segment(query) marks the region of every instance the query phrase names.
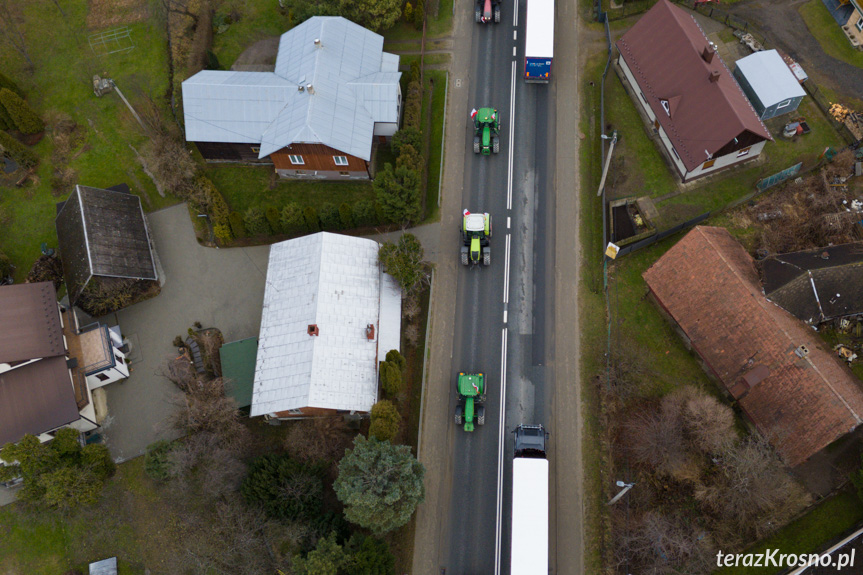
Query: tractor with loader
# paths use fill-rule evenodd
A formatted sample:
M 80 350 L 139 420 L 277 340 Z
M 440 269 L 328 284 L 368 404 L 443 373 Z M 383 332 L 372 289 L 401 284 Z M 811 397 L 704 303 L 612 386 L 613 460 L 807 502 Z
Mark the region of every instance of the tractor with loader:
M 490 247 L 490 239 L 492 235 L 492 219 L 489 213 L 471 213 L 464 209 L 461 234 L 462 240 L 460 259 L 462 265 L 478 265 L 489 266 L 491 262 Z
M 481 426 L 485 424 L 485 409 L 483 404 L 486 397 L 486 391 L 483 373 L 469 374 L 460 372 L 457 381 L 457 390 L 459 401 L 455 411 L 455 424 L 464 426 L 465 431 L 470 432 L 474 430 L 474 423 Z
M 474 134 L 473 149 L 474 153 L 482 153 L 482 155 L 489 155 L 492 153 L 498 154 L 500 150 L 500 120 L 499 113 L 496 109 L 490 108 L 481 108 L 478 110 L 474 109 L 471 114 L 474 124 Z
M 501 16 L 501 9 L 500 0 L 476 0 L 475 11 L 475 22 L 484 24 L 490 22 L 499 23 Z

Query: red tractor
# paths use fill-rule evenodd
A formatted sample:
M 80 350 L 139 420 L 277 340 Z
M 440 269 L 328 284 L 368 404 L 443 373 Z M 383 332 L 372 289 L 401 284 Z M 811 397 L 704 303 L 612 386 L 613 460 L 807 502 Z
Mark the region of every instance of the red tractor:
M 500 0 L 476 0 L 475 11 L 475 21 L 478 23 L 490 23 L 488 22 L 500 23 L 501 11 Z

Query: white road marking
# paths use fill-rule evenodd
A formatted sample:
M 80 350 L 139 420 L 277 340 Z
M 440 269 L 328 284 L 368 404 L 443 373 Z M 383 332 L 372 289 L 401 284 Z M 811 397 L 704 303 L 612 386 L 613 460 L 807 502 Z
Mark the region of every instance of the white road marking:
M 503 303 L 508 305 L 509 287 L 510 263 L 511 241 L 511 234 L 507 234 L 505 244 L 505 258 L 504 281 L 504 288 Z
M 519 11 L 518 0 L 515 0 L 514 7 L 514 15 L 513 26 L 517 28 L 518 22 L 518 13 Z
M 501 378 L 501 397 L 500 401 L 498 467 L 497 488 L 497 503 L 495 549 L 495 567 L 494 571 L 495 575 L 500 575 L 501 570 L 500 565 L 502 538 L 502 506 L 503 484 L 503 466 L 505 418 L 505 406 L 506 386 L 507 344 L 508 332 L 507 328 L 503 328 L 502 333 Z
M 517 40 L 517 30 L 513 30 L 513 40 Z
M 508 311 L 505 309 L 503 313 L 503 323 L 507 324 L 507 319 Z
M 516 51 L 517 49 L 514 45 L 513 47 L 513 56 L 516 56 Z
M 509 121 L 508 171 L 507 184 L 507 210 L 512 209 L 513 165 L 513 145 L 515 118 L 514 119 L 515 103 L 516 73 L 516 61 L 513 60 L 511 70 L 511 84 L 510 97 L 511 101 Z
M 511 225 L 510 227 L 511 222 L 511 218 L 509 215 L 507 218 L 507 229 L 510 229 Z

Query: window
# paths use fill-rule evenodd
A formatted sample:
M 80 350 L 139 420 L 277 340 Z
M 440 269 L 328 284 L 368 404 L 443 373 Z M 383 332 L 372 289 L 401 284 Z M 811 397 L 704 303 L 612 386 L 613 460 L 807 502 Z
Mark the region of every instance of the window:
M 788 99 L 784 101 L 777 104 L 777 110 L 786 107 L 790 105 L 792 101 L 792 99 Z
M 672 147 L 672 149 L 671 150 L 674 155 L 676 159 L 680 160 L 679 154 L 677 153 L 676 149 Z
M 109 376 L 105 374 L 101 373 L 95 375 L 95 377 L 100 381 L 105 381 L 109 379 Z
M 344 177 L 348 177 L 350 176 L 350 172 L 342 171 L 340 171 L 339 174 Z
M 645 103 L 648 103 L 646 98 L 642 91 L 641 93 L 640 91 L 640 95 L 642 99 Z
M 668 100 L 660 100 L 661 105 L 669 117 L 670 117 L 670 106 Z
M 258 154 L 260 151 L 260 147 L 258 146 L 252 146 L 251 149 L 252 152 L 256 154 Z
M 860 18 L 859 18 L 855 25 L 858 30 L 859 31 L 863 31 L 863 17 L 862 17 Z
M 336 166 L 347 166 L 348 164 L 348 160 L 346 156 L 333 156 L 334 161 Z
M 713 167 L 715 163 L 715 159 L 712 159 L 705 162 L 702 167 L 704 169 L 712 168 Z
M 737 156 L 738 158 L 741 157 L 748 155 L 751 149 L 751 147 L 747 147 L 738 151 Z
M 302 156 L 300 155 L 289 155 L 290 162 L 295 165 L 304 165 L 304 161 Z
M 125 363 L 123 358 L 119 355 L 118 354 L 114 354 L 115 356 L 115 358 L 118 364 L 123 364 Z

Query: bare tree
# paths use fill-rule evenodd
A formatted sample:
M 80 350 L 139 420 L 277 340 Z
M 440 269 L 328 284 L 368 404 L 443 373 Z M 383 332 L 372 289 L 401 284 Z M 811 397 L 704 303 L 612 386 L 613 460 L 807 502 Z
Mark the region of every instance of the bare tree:
M 241 423 L 234 399 L 225 396 L 223 379 L 219 378 L 211 380 L 198 379 L 189 386 L 185 394 L 177 398 L 178 409 L 170 416 L 170 423 L 176 429 L 188 435 L 208 432 L 217 438 L 221 447 L 230 451 L 240 451 L 248 441 L 248 429 Z
M 679 402 L 669 395 L 658 408 L 646 409 L 636 414 L 624 424 L 626 443 L 625 447 L 636 461 L 647 466 L 658 474 L 679 478 L 688 476 L 690 463 L 684 440 L 683 423 Z
M 710 454 L 720 453 L 729 448 L 738 438 L 734 426 L 734 416 L 731 409 L 711 396 L 694 389 L 685 400 L 683 411 L 684 426 L 688 437 L 694 448 L 703 453 Z
M 20 21 L 20 15 L 9 6 L 14 6 L 19 7 L 24 4 L 8 0 L 0 0 L 0 36 L 25 58 L 31 70 L 35 67 L 30 57 L 27 48 Z
M 711 539 L 705 531 L 694 526 L 692 521 L 657 511 L 649 511 L 641 517 L 634 520 L 619 539 L 616 551 L 618 563 L 633 563 L 657 575 L 685 573 L 692 575 L 711 573 L 714 567 L 711 560 L 715 554 Z

